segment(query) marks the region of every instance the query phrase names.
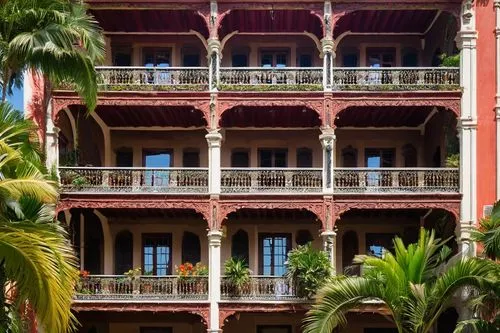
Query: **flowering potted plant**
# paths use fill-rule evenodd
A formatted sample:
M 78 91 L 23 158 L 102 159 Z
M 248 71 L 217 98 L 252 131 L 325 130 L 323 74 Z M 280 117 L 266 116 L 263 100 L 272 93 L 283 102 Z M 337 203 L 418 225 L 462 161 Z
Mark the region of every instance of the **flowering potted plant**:
M 80 274 L 80 279 L 77 284 L 76 287 L 78 293 L 83 294 L 90 294 L 91 292 L 89 287 L 90 273 L 90 272 L 85 270 L 81 270 L 79 276 Z
M 135 294 L 139 293 L 139 281 L 142 271 L 140 267 L 136 267 L 138 268 L 128 270 L 128 271 L 124 273 L 124 274 L 129 282 L 131 283 L 132 287 L 132 293 Z
M 179 294 L 188 294 L 192 292 L 199 294 L 206 293 L 206 279 L 201 277 L 208 277 L 208 268 L 204 265 L 199 262 L 194 265 L 189 262 L 176 266 L 176 273 L 179 277 L 178 289 Z

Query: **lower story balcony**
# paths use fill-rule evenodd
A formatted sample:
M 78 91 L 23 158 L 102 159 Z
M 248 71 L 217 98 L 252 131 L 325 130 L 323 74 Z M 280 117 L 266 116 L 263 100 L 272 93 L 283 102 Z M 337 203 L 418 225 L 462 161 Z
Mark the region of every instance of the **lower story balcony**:
M 59 172 L 62 189 L 65 193 L 77 192 L 100 193 L 161 193 L 165 194 L 202 193 L 208 193 L 209 173 L 207 168 L 112 168 L 90 167 L 60 167 Z M 357 194 L 402 193 L 416 194 L 423 193 L 459 193 L 459 170 L 455 168 L 334 168 L 333 175 L 333 191 L 337 194 Z M 227 194 L 289 194 L 322 193 L 324 188 L 323 169 L 319 168 L 221 168 L 221 192 Z
M 76 290 L 76 300 L 143 300 L 168 301 L 191 300 L 208 300 L 208 277 L 190 277 L 168 276 L 140 276 L 134 277 L 123 275 L 89 275 L 87 276 L 82 276 Z

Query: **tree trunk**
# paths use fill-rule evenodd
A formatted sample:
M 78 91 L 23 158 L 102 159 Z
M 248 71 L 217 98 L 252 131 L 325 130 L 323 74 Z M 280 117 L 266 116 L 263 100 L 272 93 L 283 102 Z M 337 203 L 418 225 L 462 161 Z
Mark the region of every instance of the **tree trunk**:
M 9 322 L 8 314 L 6 308 L 7 304 L 6 301 L 6 286 L 7 278 L 4 265 L 4 261 L 3 259 L 0 263 L 0 332 L 7 332 L 8 326 L 8 320 Z

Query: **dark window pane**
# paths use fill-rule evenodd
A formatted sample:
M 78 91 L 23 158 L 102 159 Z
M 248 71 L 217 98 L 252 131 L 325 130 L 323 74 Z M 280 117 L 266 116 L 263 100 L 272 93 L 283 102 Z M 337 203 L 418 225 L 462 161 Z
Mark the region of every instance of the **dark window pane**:
M 261 59 L 261 66 L 264 67 L 272 67 L 273 65 L 273 55 L 271 54 L 262 54 Z
M 133 236 L 131 232 L 126 230 L 117 234 L 115 241 L 115 274 L 120 275 L 129 270 L 133 268 Z
M 231 256 L 235 258 L 243 259 L 248 265 L 249 261 L 249 244 L 248 233 L 243 230 L 239 230 L 232 236 L 231 245 L 232 243 L 231 252 Z
M 249 167 L 249 155 L 248 151 L 233 151 L 231 157 L 231 167 L 240 168 Z
M 183 153 L 183 167 L 199 167 L 200 165 L 199 151 L 191 150 L 184 150 Z
M 248 58 L 246 54 L 233 54 L 232 57 L 232 66 L 235 67 L 248 67 Z
M 257 333 L 291 333 L 293 328 L 289 325 L 260 325 L 258 326 L 257 327 Z
M 140 329 L 140 333 L 173 333 L 173 329 L 170 327 L 141 327 Z
M 188 67 L 196 67 L 200 66 L 200 59 L 199 54 L 185 54 L 183 57 L 183 66 Z
M 189 262 L 195 264 L 201 261 L 201 249 L 199 236 L 195 234 L 190 232 L 184 232 L 182 242 L 182 263 Z
M 312 150 L 307 148 L 302 148 L 297 150 L 297 167 L 302 168 L 311 168 L 313 163 Z
M 260 167 L 272 167 L 273 165 L 273 152 L 272 150 L 262 149 L 263 150 L 259 150 L 259 153 Z
M 343 56 L 343 66 L 346 67 L 357 67 L 358 65 L 358 58 L 357 54 L 347 54 Z
M 114 54 L 113 61 L 113 66 L 131 66 L 131 54 L 129 53 L 117 52 Z
M 260 242 L 260 274 L 265 275 L 283 276 L 286 272 L 286 268 L 285 264 L 290 247 L 291 241 L 291 234 L 262 234 L 259 236 Z
M 312 67 L 312 58 L 310 54 L 301 54 L 299 58 L 299 66 L 302 67 Z
M 143 234 L 143 274 L 163 275 L 167 275 L 171 274 L 171 270 L 172 246 L 171 247 L 172 239 L 171 234 Z
M 133 152 L 130 150 L 122 150 L 116 152 L 116 166 L 119 167 L 132 167 L 133 165 Z

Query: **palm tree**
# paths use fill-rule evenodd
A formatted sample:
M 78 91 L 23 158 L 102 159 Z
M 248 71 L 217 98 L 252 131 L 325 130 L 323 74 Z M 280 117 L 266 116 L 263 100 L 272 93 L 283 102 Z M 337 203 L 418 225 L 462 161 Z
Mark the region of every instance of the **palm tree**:
M 20 308 L 28 302 L 35 312 L 42 326 L 49 332 L 66 332 L 74 327 L 74 319 L 70 311 L 73 294 L 73 289 L 78 277 L 75 259 L 65 231 L 60 224 L 54 221 L 54 204 L 57 199 L 57 190 L 55 182 L 47 175 L 37 150 L 38 146 L 32 136 L 34 124 L 27 120 L 5 103 L 0 103 L 0 332 L 10 332 L 10 325 Z M 6 295 L 16 296 L 7 300 Z
M 493 260 L 496 260 L 500 258 L 500 200 L 494 204 L 494 205 L 490 216 L 481 220 L 478 229 L 474 230 L 471 234 L 471 238 L 476 242 L 481 243 L 483 247 L 483 254 L 487 257 Z
M 103 60 L 104 50 L 104 39 L 100 28 L 94 18 L 87 13 L 87 8 L 80 1 L 60 0 L 3 0 L 0 9 L 0 82 L 2 89 L 1 101 L 5 101 L 7 94 L 14 85 L 20 84 L 23 71 L 29 69 L 40 73 L 45 76 L 45 95 L 50 94 L 51 87 L 50 83 L 57 85 L 63 82 L 72 84 L 77 92 L 81 95 L 90 111 L 95 108 L 97 91 L 96 73 L 94 67 L 95 63 Z
M 359 277 L 340 277 L 329 283 L 319 292 L 316 303 L 310 311 L 304 321 L 304 333 L 331 333 L 335 327 L 347 325 L 346 315 L 349 310 L 362 307 L 366 301 L 381 301 L 389 310 L 391 319 L 400 333 L 424 333 L 429 332 L 442 312 L 446 309 L 449 302 L 455 293 L 465 287 L 481 290 L 499 290 L 493 287 L 500 276 L 499 268 L 491 261 L 475 258 L 455 258 L 444 264 L 450 253 L 449 249 L 443 246 L 444 242 L 435 238 L 434 232 L 429 232 L 422 229 L 417 243 L 406 247 L 399 237 L 394 238 L 394 254 L 386 251 L 382 258 L 364 255 L 355 257 L 355 263 L 362 265 L 364 273 Z

